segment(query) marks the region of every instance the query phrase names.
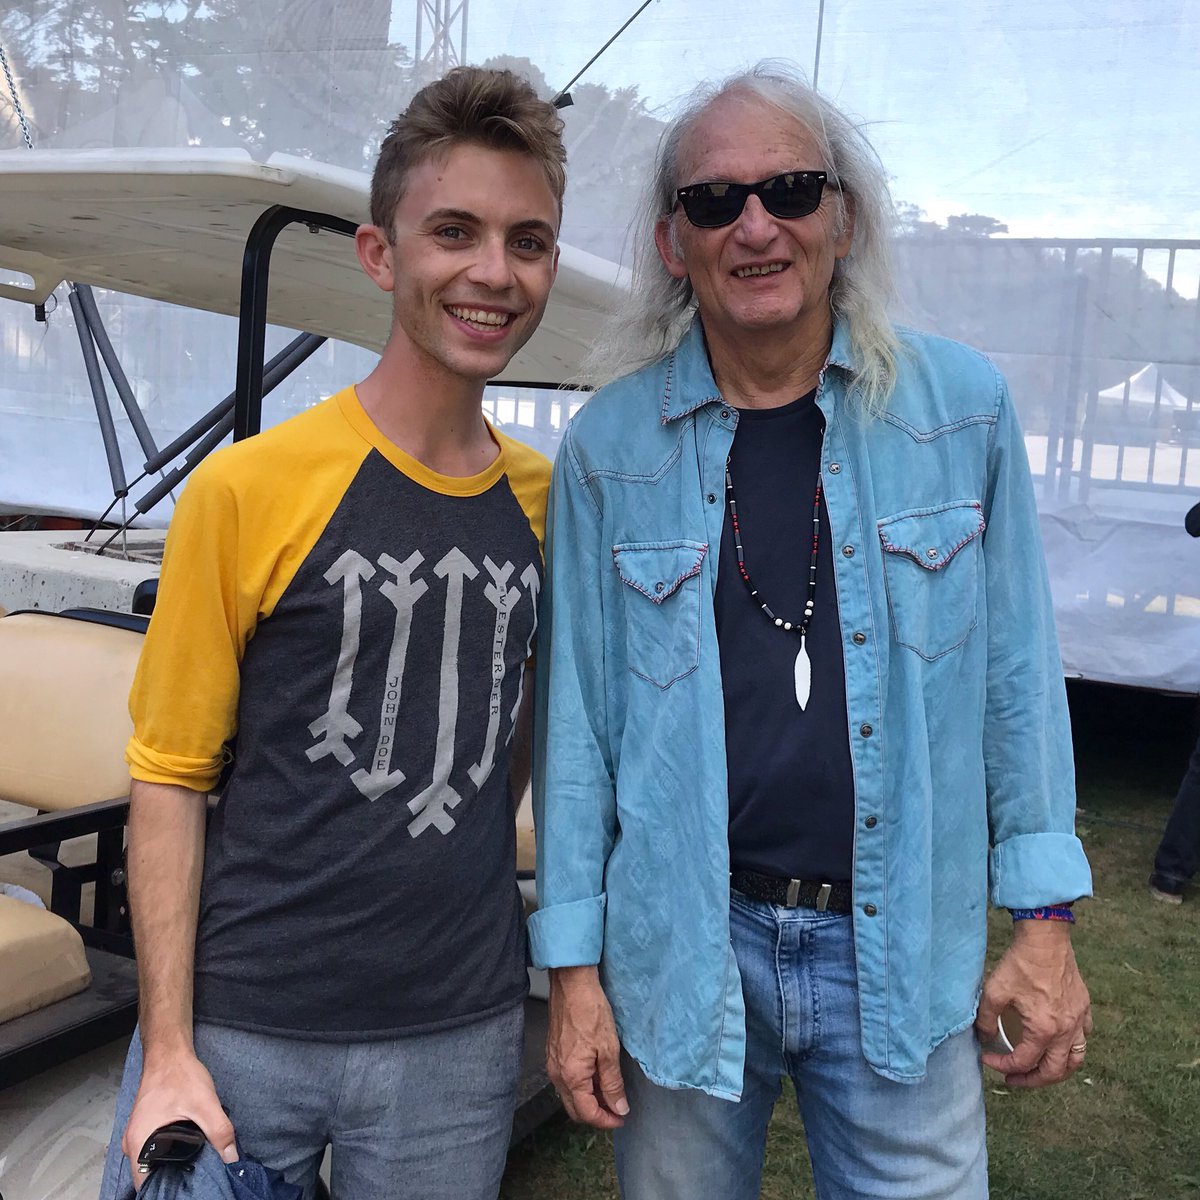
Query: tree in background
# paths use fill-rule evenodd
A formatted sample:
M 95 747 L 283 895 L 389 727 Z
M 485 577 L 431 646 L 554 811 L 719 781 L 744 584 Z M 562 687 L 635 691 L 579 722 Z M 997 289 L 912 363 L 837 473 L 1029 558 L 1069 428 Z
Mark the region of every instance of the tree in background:
M 896 201 L 894 207 L 896 220 L 895 231 L 899 237 L 939 233 L 944 231 L 944 227 L 934 221 L 929 220 L 925 211 L 914 203 L 906 201 Z
M 411 87 L 411 63 L 404 47 L 389 42 L 390 0 L 360 0 L 351 7 L 332 0 L 283 0 L 268 6 L 228 0 L 197 0 L 127 3 L 123 0 L 27 0 L 0 15 L 0 41 L 22 77 L 37 144 L 49 146 L 243 146 L 257 156 L 283 150 L 358 169 L 370 167 L 384 128 L 400 108 Z
M 539 97 L 548 101 L 558 92 L 547 80 L 543 71 L 528 58 L 511 55 L 496 55 L 484 60 L 480 65 L 485 68 L 495 70 L 508 70 L 523 78 L 531 84 Z
M 995 234 L 1008 233 L 1008 226 L 992 217 L 980 214 L 960 214 L 948 216 L 946 222 L 946 229 L 948 233 L 973 237 L 990 237 Z

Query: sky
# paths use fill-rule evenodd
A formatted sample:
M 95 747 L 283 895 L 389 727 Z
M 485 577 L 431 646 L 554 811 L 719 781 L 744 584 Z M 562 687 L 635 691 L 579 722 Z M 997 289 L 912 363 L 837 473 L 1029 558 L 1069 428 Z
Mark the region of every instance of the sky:
M 821 90 L 866 122 L 871 139 L 892 176 L 896 198 L 918 204 L 933 220 L 964 212 L 982 212 L 1006 223 L 1012 236 L 1200 239 L 1200 2 L 1187 0 L 825 0 L 818 79 Z M 586 81 L 636 87 L 657 115 L 669 116 L 677 99 L 699 79 L 719 77 L 764 57 L 787 57 L 813 72 L 820 0 L 763 0 L 732 5 L 728 0 L 656 0 L 587 73 Z M 573 0 L 557 5 L 470 0 L 466 53 L 471 62 L 502 53 L 528 57 L 561 87 L 638 7 L 640 0 Z M 413 46 L 416 0 L 394 0 L 393 38 Z M 1178 258 L 1176 287 L 1193 298 L 1200 278 L 1200 248 Z

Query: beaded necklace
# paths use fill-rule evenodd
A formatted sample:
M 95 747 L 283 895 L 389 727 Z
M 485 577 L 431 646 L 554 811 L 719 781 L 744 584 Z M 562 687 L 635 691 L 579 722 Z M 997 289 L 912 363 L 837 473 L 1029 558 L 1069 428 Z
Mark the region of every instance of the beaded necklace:
M 805 647 L 805 641 L 814 609 L 820 528 L 819 516 L 822 491 L 820 473 L 818 476 L 813 505 L 813 531 L 808 583 L 803 618 L 799 621 L 793 622 L 778 616 L 760 596 L 752 581 L 746 566 L 736 502 L 728 459 L 725 474 L 727 499 L 731 520 L 739 572 L 752 597 L 774 626 L 787 633 L 798 633 L 801 643 L 795 660 L 794 675 L 797 702 L 801 710 L 805 709 L 811 690 L 811 663 Z

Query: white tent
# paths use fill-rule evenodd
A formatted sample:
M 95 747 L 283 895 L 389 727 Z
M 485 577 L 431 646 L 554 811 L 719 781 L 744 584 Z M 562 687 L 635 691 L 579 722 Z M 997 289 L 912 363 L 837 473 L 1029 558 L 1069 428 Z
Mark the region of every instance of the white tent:
M 1189 407 L 1188 399 L 1167 381 L 1156 364 L 1150 362 L 1124 381 L 1098 392 L 1100 402 L 1124 404 L 1141 408 L 1180 411 L 1187 411 Z
M 151 165 L 159 154 L 233 155 L 260 200 L 274 168 L 322 194 L 369 169 L 388 123 L 423 81 L 460 62 L 503 64 L 525 73 L 547 97 L 568 86 L 574 103 L 563 110 L 569 159 L 563 238 L 570 251 L 546 327 L 508 378 L 552 382 L 595 332 L 598 312 L 630 258 L 628 224 L 663 125 L 688 89 L 776 55 L 796 63 L 863 125 L 893 181 L 903 319 L 980 347 L 1004 370 L 1026 431 L 1045 526 L 1066 669 L 1073 674 L 1200 693 L 1200 569 L 1179 520 L 1200 491 L 1200 451 L 1173 433 L 1186 396 L 1200 401 L 1200 211 L 1194 201 L 1200 127 L 1194 119 L 1200 12 L 1194 1 L 1042 0 L 758 0 L 752 11 L 724 0 L 659 0 L 618 10 L 599 0 L 548 7 L 480 0 L 454 7 L 417 0 L 295 0 L 132 6 L 101 0 L 13 0 L 0 7 L 0 41 L 12 69 L 13 92 L 0 80 L 0 222 L 18 199 L 17 158 L 89 148 L 128 153 Z M 172 308 L 170 293 L 147 281 L 170 274 L 165 248 L 150 233 L 165 178 L 149 165 L 128 199 L 109 203 L 108 214 L 158 247 L 141 259 L 92 243 L 67 193 L 44 210 L 26 194 L 5 246 L 37 256 L 62 218 L 57 275 L 69 278 L 122 256 L 99 306 L 152 428 L 176 434 L 233 387 L 236 332 L 228 296 L 205 312 Z M 29 305 L 0 298 L 0 511 L 99 513 L 113 495 L 74 329 L 61 285 L 48 302 L 49 324 L 35 324 Z M 266 401 L 264 421 L 277 421 L 368 369 L 381 317 L 346 275 L 335 312 L 302 286 L 334 240 L 297 231 L 282 235 L 268 354 L 288 341 L 286 326 L 324 321 L 336 337 Z M 508 387 L 488 398 L 496 415 L 551 453 L 572 399 Z M 45 263 L 0 252 L 0 282 L 56 275 Z M 1095 454 L 1085 407 L 1098 397 L 1114 441 Z M 1156 572 L 1131 575 L 1124 535 L 1134 529 Z M 1126 382 L 1136 417 L 1158 405 L 1163 421 L 1122 421 Z M 140 451 L 120 411 L 116 431 L 134 467 Z M 635 19 L 575 83 L 572 78 L 636 10 Z M 300 267 L 305 239 L 321 248 L 309 267 Z M 1126 447 L 1119 425 L 1139 425 Z M 194 274 L 227 274 L 215 261 Z

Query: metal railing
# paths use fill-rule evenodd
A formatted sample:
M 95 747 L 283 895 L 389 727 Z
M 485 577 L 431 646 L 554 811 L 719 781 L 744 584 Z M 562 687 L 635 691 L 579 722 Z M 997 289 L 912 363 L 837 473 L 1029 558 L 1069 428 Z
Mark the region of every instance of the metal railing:
M 941 232 L 900 238 L 901 273 L 922 297 L 913 322 L 972 344 L 993 356 L 1008 374 L 1028 438 L 1033 468 L 1046 503 L 1085 501 L 1093 488 L 1157 492 L 1200 491 L 1200 296 L 1200 239 L 1041 239 L 962 237 Z M 109 297 L 115 333 L 124 331 L 131 368 L 159 394 L 196 394 L 198 406 L 227 382 L 232 367 L 229 319 L 175 310 L 131 297 Z M 6 317 L 0 332 L 0 391 L 20 407 L 37 409 L 36 393 L 49 375 L 84 402 L 78 347 L 56 327 L 46 345 L 23 312 L 19 328 Z M 492 417 L 548 454 L 553 453 L 567 416 L 583 398 L 575 393 L 501 386 L 490 390 L 484 406 Z M 306 368 L 310 378 L 296 385 L 313 396 L 331 390 L 356 369 L 336 347 Z M 1146 366 L 1155 366 L 1148 397 L 1129 381 Z M 133 336 L 149 317 L 154 308 L 154 338 Z
M 1157 492 L 1200 491 L 1200 240 L 1138 238 L 1046 239 L 963 237 L 921 234 L 899 242 L 914 288 L 925 297 L 924 323 L 992 354 L 1009 372 L 1028 436 L 1033 467 L 1047 502 L 1086 501 L 1093 487 Z M 1035 317 L 1014 340 L 1011 308 L 1027 304 Z M 975 321 L 964 320 L 958 301 L 975 293 L 983 297 L 973 310 Z M 926 273 L 958 278 L 958 287 L 940 287 Z M 1029 360 L 1037 360 L 1036 369 L 1022 370 Z M 1022 280 L 1025 292 L 1013 289 Z

